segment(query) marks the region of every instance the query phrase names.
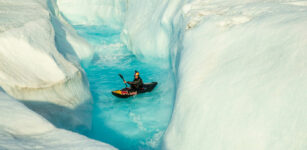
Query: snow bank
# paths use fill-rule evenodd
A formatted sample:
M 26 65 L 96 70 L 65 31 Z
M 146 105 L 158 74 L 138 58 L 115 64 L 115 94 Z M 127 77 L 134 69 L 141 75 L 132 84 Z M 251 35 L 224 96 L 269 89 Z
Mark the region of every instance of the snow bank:
M 307 58 L 307 33 L 305 29 L 307 25 L 307 8 L 301 5 L 292 5 L 281 2 L 228 2 L 196 1 L 185 6 L 186 30 L 183 41 L 183 45 L 178 72 L 178 86 L 175 106 L 171 123 L 165 136 L 164 148 L 180 150 L 189 149 L 232 149 L 236 150 L 245 149 L 254 150 L 265 149 L 269 150 L 292 149 L 302 150 L 307 148 L 307 122 L 306 118 L 307 108 L 306 102 L 307 96 L 307 72 L 306 68 Z
M 91 96 L 88 88 L 88 84 L 78 63 L 79 58 L 84 58 L 90 55 L 85 53 L 77 55 L 78 45 L 83 50 L 87 48 L 86 43 L 80 42 L 80 38 L 76 37 L 71 28 L 63 23 L 56 19 L 55 9 L 51 6 L 53 1 L 41 1 L 31 0 L 26 2 L 19 0 L 17 1 L 0 1 L 1 12 L 0 13 L 0 86 L 9 94 L 15 98 L 25 101 L 28 107 L 34 109 L 51 121 L 58 122 L 63 122 L 67 123 L 63 127 L 71 129 L 79 128 L 84 129 L 90 128 L 91 122 Z M 75 43 L 71 43 L 75 38 Z M 51 13 L 52 9 L 55 12 Z M 60 33 L 56 35 L 55 32 Z
M 2 91 L 0 91 L 0 119 L 1 117 L 0 126 L 0 149 L 21 150 L 48 149 L 97 149 L 101 150 L 102 149 L 107 150 L 116 149 L 111 146 L 88 138 L 69 131 L 64 130 L 56 128 L 46 120 L 40 116 L 33 112 L 23 105 L 12 98 L 8 96 Z

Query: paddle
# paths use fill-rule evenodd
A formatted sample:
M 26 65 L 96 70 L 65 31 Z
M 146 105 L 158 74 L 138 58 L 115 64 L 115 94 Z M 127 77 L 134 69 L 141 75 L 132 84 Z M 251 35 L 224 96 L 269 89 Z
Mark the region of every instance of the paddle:
M 119 73 L 120 78 L 125 82 L 125 81 L 124 77 L 120 74 Z M 127 88 L 127 83 L 125 83 L 125 84 Z

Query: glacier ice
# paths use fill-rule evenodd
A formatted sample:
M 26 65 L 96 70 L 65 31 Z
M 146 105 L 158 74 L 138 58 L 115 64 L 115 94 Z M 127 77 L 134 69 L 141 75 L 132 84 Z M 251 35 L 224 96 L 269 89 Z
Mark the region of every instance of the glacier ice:
M 0 1 L 1 10 L 0 15 L 4 17 L 0 21 L 0 86 L 9 94 L 15 98 L 23 101 L 27 106 L 36 111 L 60 127 L 72 129 L 88 130 L 91 125 L 91 95 L 88 89 L 88 84 L 83 72 L 78 62 L 79 59 L 91 57 L 91 53 L 89 47 L 86 42 L 79 37 L 73 31 L 55 12 L 57 8 L 52 6 L 52 1 L 39 1 L 34 0 L 26 2 L 20 1 Z M 60 121 L 65 123 L 60 125 Z M 82 52 L 78 52 L 81 48 Z M 50 9 L 53 9 L 53 14 Z
M 88 93 L 86 85 L 76 59 L 81 59 L 92 55 L 85 42 L 80 39 L 63 19 L 61 15 L 72 24 L 107 24 L 118 29 L 122 29 L 121 38 L 136 56 L 144 57 L 148 59 L 163 58 L 171 63 L 172 68 L 176 76 L 177 95 L 172 119 L 164 138 L 164 149 L 295 149 L 306 149 L 307 134 L 306 105 L 307 74 L 306 69 L 306 40 L 307 10 L 305 0 L 277 0 L 231 1 L 219 0 L 215 1 L 203 0 L 158 0 L 154 1 L 144 0 L 115 1 L 81 0 L 61 0 L 47 2 L 59 5 L 60 13 L 55 9 L 50 18 L 45 1 L 36 1 L 32 0 L 22 5 L 18 5 L 22 1 L 0 1 L 1 12 L 0 29 L 0 85 L 10 94 L 18 98 L 24 98 L 34 100 L 46 100 L 70 108 L 88 98 L 90 94 L 78 95 L 79 101 L 69 101 L 71 95 L 66 93 Z M 58 83 L 69 88 L 61 88 L 55 86 L 41 89 L 45 83 Z M 77 50 L 76 55 L 64 50 L 70 46 Z M 18 69 L 7 69 L 5 62 L 17 62 L 8 64 Z M 39 61 L 43 59 L 47 61 L 41 64 L 25 62 Z M 71 45 L 59 42 L 64 37 Z M 25 46 L 26 50 L 22 52 L 17 51 Z M 52 71 L 50 75 L 46 67 L 50 67 Z M 38 31 L 42 34 L 38 36 L 33 33 Z M 23 90 L 17 87 L 32 87 Z M 34 87 L 40 90 L 31 92 Z M 59 96 L 68 102 L 60 101 Z M 5 136 L 8 132 L 1 131 Z M 11 20 L 12 15 L 17 19 Z M 77 48 L 82 47 L 83 51 Z
M 107 25 L 115 29 L 121 29 L 124 18 L 124 13 L 126 9 L 126 2 L 128 1 L 120 0 L 67 0 L 57 0 L 57 4 L 60 10 L 63 15 L 71 24 L 76 25 Z
M 79 63 L 80 59 L 90 58 L 93 54 L 87 42 L 78 36 L 74 30 L 62 17 L 59 13 L 55 1 L 48 0 L 44 1 L 38 0 L 33 0 L 25 1 L 18 0 L 14 1 L 0 1 L 0 87 L 0 149 L 13 149 L 11 150 L 28 149 L 114 149 L 114 147 L 88 138 L 84 136 L 63 129 L 74 130 L 80 132 L 88 131 L 91 127 L 91 120 L 92 100 L 87 81 L 84 72 Z M 8 96 L 6 93 L 10 94 L 12 97 Z
M 185 1 L 166 0 L 158 0 L 154 1 L 148 0 L 132 0 L 127 3 L 126 18 L 123 27 L 121 37 L 123 41 L 127 46 L 130 49 L 138 56 L 142 56 L 147 59 L 151 59 L 162 58 L 168 61 L 169 59 L 174 60 L 177 52 L 179 48 L 178 45 L 180 46 L 180 38 L 181 30 L 183 23 L 182 16 L 180 12 L 183 5 Z
M 169 58 L 169 49 L 175 45 L 171 44 L 177 41 L 171 40 L 173 35 L 176 34 L 181 27 L 181 17 L 179 12 L 185 1 L 179 1 L 169 0 L 165 1 L 161 0 L 131 0 L 127 1 L 121 0 L 110 1 L 92 0 L 56 0 L 60 11 L 67 20 L 74 25 L 107 25 L 115 29 L 122 29 L 121 38 L 130 51 L 131 49 L 135 55 L 139 57 L 143 56 L 150 60 L 151 57 L 158 58 Z
M 306 63 L 307 33 L 305 29 L 307 25 L 307 7 L 289 5 L 283 2 L 270 1 L 266 2 L 258 1 L 247 2 L 223 1 L 218 2 L 208 1 L 194 1 L 185 7 L 186 30 L 183 39 L 183 48 L 181 52 L 177 74 L 178 85 L 175 105 L 172 120 L 166 133 L 164 143 L 166 149 L 236 149 L 270 149 L 306 149 L 307 145 L 306 95 L 307 83 L 307 76 Z
M 19 150 L 49 149 L 84 149 L 111 150 L 116 149 L 109 145 L 93 140 L 81 135 L 65 130 L 56 128 L 45 119 L 36 113 L 30 110 L 18 101 L 7 95 L 0 89 L 0 119 L 1 117 L 0 126 L 0 149 Z

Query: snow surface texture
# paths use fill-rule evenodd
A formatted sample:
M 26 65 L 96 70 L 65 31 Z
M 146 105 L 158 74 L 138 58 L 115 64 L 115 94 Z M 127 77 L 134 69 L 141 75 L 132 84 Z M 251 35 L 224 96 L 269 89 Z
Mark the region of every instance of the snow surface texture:
M 164 144 L 164 149 L 279 149 L 307 149 L 306 95 L 307 83 L 306 59 L 307 37 L 306 29 L 307 23 L 307 14 L 306 1 L 281 0 L 277 1 L 264 0 L 246 1 L 227 1 L 223 0 L 213 1 L 202 0 L 180 1 L 176 0 L 164 1 L 150 1 L 132 0 L 121 2 L 126 3 L 125 16 L 122 21 L 123 27 L 122 38 L 129 48 L 138 56 L 171 58 L 172 65 L 177 75 L 177 96 L 172 120 L 165 137 Z
M 178 71 L 178 84 L 176 102 L 171 123 L 164 138 L 165 149 L 183 150 L 188 149 L 216 149 L 239 150 L 274 150 L 289 149 L 302 150 L 307 148 L 307 91 L 307 50 L 307 7 L 296 1 L 296 3 L 267 1 L 242 2 L 234 1 L 196 1 L 184 6 L 186 28 Z
M 180 13 L 178 13 L 183 5 L 184 1 L 168 0 L 158 0 L 154 1 L 150 0 L 133 0 L 128 2 L 127 6 L 126 19 L 123 28 L 122 36 L 121 37 L 123 41 L 127 46 L 130 49 L 138 56 L 143 56 L 147 59 L 152 58 L 164 58 L 168 60 L 171 55 L 170 51 L 177 51 L 177 42 L 180 42 L 179 32 L 182 27 L 180 23 L 182 18 Z
M 91 56 L 90 52 L 86 43 L 79 38 L 65 22 L 61 23 L 57 18 L 56 9 L 57 9 L 52 1 L 48 1 L 30 0 L 25 2 L 21 0 L 15 1 L 7 1 L 1 0 L 0 3 L 0 61 L 0 85 L 5 91 L 16 99 L 23 100 L 25 104 L 45 117 L 57 126 L 69 129 L 86 130 L 90 128 L 91 124 L 91 96 L 88 89 L 88 84 L 78 63 L 78 58 L 86 58 Z M 84 52 L 78 52 L 79 49 Z M 80 45 L 72 45 L 77 43 Z
M 1 89 L 0 92 L 0 119 L 1 117 L 0 126 L 0 150 L 41 150 L 50 149 L 57 150 L 55 149 L 67 150 L 71 149 L 72 150 L 83 149 L 100 150 L 102 149 L 107 150 L 116 149 L 111 146 L 94 140 L 88 139 L 87 137 L 68 131 L 61 129 L 56 128 L 46 120 L 39 115 L 30 110 L 21 103 L 5 94 Z
M 7 93 L 20 100 L 25 104 L 22 104 L 15 99 L 8 96 L 0 87 L 0 150 L 6 150 L 65 149 L 116 149 L 111 146 L 72 132 L 57 128 L 53 125 L 59 127 L 74 130 L 81 132 L 90 128 L 91 124 L 91 98 L 88 88 L 87 81 L 79 64 L 79 59 L 91 57 L 92 53 L 84 40 L 78 37 L 74 30 L 58 15 L 58 11 L 54 1 L 29 0 L 25 2 L 20 0 L 12 1 L 0 0 L 0 85 Z

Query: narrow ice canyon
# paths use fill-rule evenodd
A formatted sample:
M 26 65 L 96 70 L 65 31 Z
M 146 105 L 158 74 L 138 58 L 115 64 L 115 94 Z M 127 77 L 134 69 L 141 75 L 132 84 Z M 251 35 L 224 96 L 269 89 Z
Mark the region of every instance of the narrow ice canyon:
M 16 150 L 51 149 L 84 149 L 165 150 L 217 150 L 221 149 L 242 150 L 248 149 L 255 150 L 305 150 L 307 146 L 307 31 L 307 0 L 244 0 L 238 1 L 214 0 L 113 0 L 0 0 L 0 149 Z M 159 83 L 152 92 L 142 94 L 126 99 L 115 98 L 110 92 L 126 87 L 117 74 L 121 74 L 129 81 L 133 80 L 134 70 L 138 70 L 145 83 L 155 81 Z

